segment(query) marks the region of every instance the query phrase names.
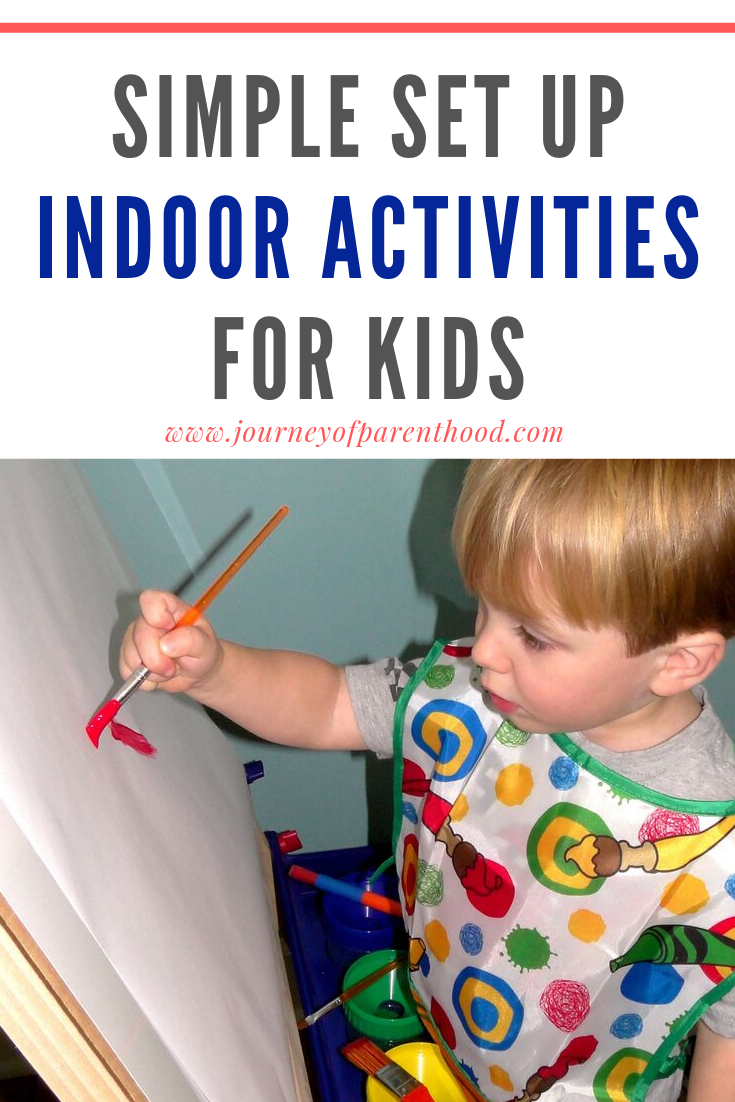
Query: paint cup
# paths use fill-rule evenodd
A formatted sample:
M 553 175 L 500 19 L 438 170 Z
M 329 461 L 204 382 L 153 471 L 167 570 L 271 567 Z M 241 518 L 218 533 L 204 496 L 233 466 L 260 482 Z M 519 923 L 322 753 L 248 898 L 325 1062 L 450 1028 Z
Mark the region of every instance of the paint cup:
M 323 920 L 327 943 L 327 952 L 331 960 L 341 968 L 345 968 L 367 953 L 383 949 L 398 948 L 405 945 L 406 937 L 401 918 L 384 913 L 337 895 L 327 894 L 323 902 Z M 397 881 L 395 876 L 383 874 L 370 883 L 370 871 L 362 871 L 341 877 L 345 882 L 376 893 L 397 898 Z
M 424 1084 L 433 1098 L 439 1102 L 466 1102 L 469 1096 L 464 1093 L 442 1058 L 438 1046 L 427 1042 L 406 1043 L 390 1050 L 390 1058 Z M 367 1102 L 395 1102 L 395 1096 L 375 1078 L 370 1076 L 367 1081 Z
M 355 1032 L 370 1039 L 384 1047 L 417 1039 L 425 1035 L 409 986 L 406 965 L 403 964 L 377 980 L 345 1004 L 344 1009 L 348 1023 Z M 343 981 L 343 990 L 357 983 L 396 957 L 396 950 L 389 949 L 370 953 L 355 961 L 348 970 Z

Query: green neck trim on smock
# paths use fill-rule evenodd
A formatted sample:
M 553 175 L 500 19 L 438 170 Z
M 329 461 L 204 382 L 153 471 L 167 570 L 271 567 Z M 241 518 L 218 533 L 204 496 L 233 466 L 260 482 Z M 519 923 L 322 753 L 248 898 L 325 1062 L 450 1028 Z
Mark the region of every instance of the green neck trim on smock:
M 417 685 L 422 681 L 429 669 L 434 663 L 448 641 L 443 639 L 435 642 L 425 659 L 401 692 L 397 702 L 394 714 L 393 742 L 394 748 L 393 803 L 393 834 L 392 841 L 394 854 L 400 831 L 403 809 L 402 789 L 403 773 L 403 727 L 405 714 L 408 703 Z
M 637 799 L 666 809 L 699 814 L 721 816 L 735 813 L 735 800 L 700 801 L 666 795 L 630 779 L 604 765 L 580 747 L 566 734 L 557 733 L 549 736 L 564 753 L 588 772 L 599 779 L 624 796 Z

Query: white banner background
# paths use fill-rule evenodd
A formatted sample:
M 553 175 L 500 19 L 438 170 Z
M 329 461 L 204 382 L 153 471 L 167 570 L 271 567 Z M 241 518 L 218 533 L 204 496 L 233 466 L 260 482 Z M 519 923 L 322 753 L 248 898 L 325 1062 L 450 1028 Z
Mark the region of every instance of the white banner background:
M 345 456 L 726 454 L 731 451 L 730 404 L 733 216 L 730 78 L 735 35 L 709 34 L 325 34 L 1 34 L 0 81 L 5 107 L 1 282 L 4 425 L 2 454 L 9 456 Z M 209 97 L 217 74 L 232 74 L 233 157 L 205 156 L 200 133 L 198 158 L 185 156 L 185 75 L 201 74 Z M 586 5 L 442 8 L 378 4 L 351 19 L 585 19 Z M 547 74 L 576 76 L 578 141 L 570 156 L 556 160 L 542 143 L 542 79 Z M 118 194 L 141 197 L 151 214 L 151 256 L 147 273 L 133 280 L 116 277 L 116 199 Z M 91 279 L 80 248 L 80 278 L 66 278 L 66 195 L 76 195 L 89 222 L 92 195 L 103 196 L 103 278 Z M 277 195 L 289 210 L 285 247 L 290 278 L 255 279 L 254 227 L 255 195 Z M 443 392 L 443 318 L 471 320 L 478 336 L 479 376 L 471 397 L 447 400 Z M 149 5 L 126 9 L 125 20 L 341 19 L 337 5 L 279 7 L 277 15 L 225 6 Z M 189 279 L 171 279 L 163 266 L 163 207 L 173 195 L 187 195 L 197 207 L 197 263 Z M 209 206 L 220 195 L 233 195 L 243 210 L 243 267 L 233 279 L 217 279 L 209 268 Z M 252 332 L 263 316 L 279 317 L 286 330 L 286 389 L 280 398 L 264 401 L 253 389 Z M 333 399 L 299 394 L 299 318 L 314 316 L 329 323 L 333 340 L 329 369 Z M 382 400 L 368 398 L 369 317 L 404 317 L 395 347 L 406 398 L 393 398 L 384 372 Z M 350 195 L 361 269 L 358 280 L 340 263 L 333 279 L 321 278 L 332 202 L 335 195 Z M 132 100 L 148 131 L 148 147 L 138 159 L 123 159 L 113 149 L 113 133 L 131 134 L 113 99 L 116 81 L 129 72 L 144 78 L 148 95 Z M 394 280 L 376 276 L 371 263 L 371 206 L 385 194 L 404 204 L 405 225 L 386 225 L 386 251 L 405 249 L 405 270 Z M 428 132 L 425 152 L 403 160 L 392 149 L 391 134 L 411 135 L 393 100 L 394 83 L 405 73 L 421 77 L 427 96 L 412 101 Z M 507 196 L 520 196 L 508 278 L 493 276 L 481 196 L 494 195 L 502 220 Z M 246 75 L 268 75 L 280 88 L 280 113 L 262 129 L 258 158 L 245 153 Z M 604 127 L 603 157 L 590 158 L 588 95 L 590 74 L 614 77 L 626 99 L 620 119 Z M 697 248 L 698 268 L 692 279 L 671 279 L 663 255 L 684 256 L 666 224 L 666 204 L 677 194 L 693 198 L 699 217 L 680 220 Z M 510 401 L 493 396 L 487 376 L 511 380 L 490 344 L 491 325 L 503 315 L 519 319 L 524 337 L 507 342 L 523 373 L 522 393 Z M 330 158 L 329 75 L 357 74 L 360 85 L 345 92 L 345 106 L 355 112 L 343 139 L 360 147 L 358 158 Z M 451 98 L 463 117 L 452 125 L 452 142 L 466 144 L 465 158 L 437 156 L 438 74 L 467 77 Z M 653 279 L 626 279 L 625 203 L 628 195 L 654 197 L 638 221 L 651 239 L 638 247 L 639 263 L 654 265 Z M 229 366 L 227 399 L 214 399 L 214 318 L 243 317 L 243 329 L 227 339 L 240 361 Z M 511 86 L 499 92 L 499 156 L 485 157 L 485 94 L 473 86 L 476 74 L 508 74 Z M 416 195 L 447 195 L 449 208 L 438 213 L 438 278 L 424 276 L 424 215 L 411 206 Z M 553 208 L 554 195 L 589 196 L 589 209 L 578 212 L 578 278 L 564 275 L 564 212 Z M 291 80 L 293 74 L 305 76 L 305 141 L 321 147 L 319 158 L 291 157 Z M 158 157 L 158 77 L 173 77 L 173 154 Z M 699 4 L 696 10 L 641 11 L 641 5 L 617 5 L 613 18 L 715 19 L 726 17 L 720 4 Z M 472 277 L 458 277 L 458 196 L 472 197 Z M 544 277 L 530 275 L 530 196 L 544 196 Z M 612 196 L 612 277 L 598 277 L 598 198 Z M 39 275 L 39 198 L 53 196 L 53 278 Z M 430 398 L 416 397 L 416 320 L 430 318 Z M 16 19 L 99 20 L 98 5 L 78 4 L 14 13 Z M 222 427 L 221 443 L 166 443 L 170 426 Z M 301 444 L 282 432 L 277 443 L 244 443 L 246 427 L 301 427 Z M 450 417 L 455 428 L 472 427 L 473 439 L 443 442 Z M 391 444 L 373 442 L 380 427 L 400 426 Z M 403 431 L 421 426 L 432 430 L 426 443 Z M 362 424 L 371 428 L 371 440 L 356 448 Z M 563 431 L 544 445 L 543 429 Z

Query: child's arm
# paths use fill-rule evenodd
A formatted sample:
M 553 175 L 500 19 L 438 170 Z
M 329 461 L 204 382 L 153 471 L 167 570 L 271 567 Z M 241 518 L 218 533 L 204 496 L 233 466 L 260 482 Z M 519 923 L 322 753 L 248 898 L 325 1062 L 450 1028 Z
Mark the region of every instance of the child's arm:
M 120 669 L 125 678 L 142 662 L 153 672 L 143 687 L 186 693 L 262 738 L 279 743 L 312 748 L 357 750 L 365 748 L 351 704 L 343 669 L 315 656 L 283 651 L 258 650 L 219 640 L 205 617 L 190 627 L 174 628 L 188 606 L 172 594 L 148 590 L 140 596 L 142 615 L 127 629 L 121 650 Z
M 735 1097 L 735 1038 L 722 1037 L 710 1029 L 701 1021 L 697 1027 L 695 1048 L 692 1064 L 687 1098 L 689 1102 L 711 1102 L 715 1099 L 719 1102 L 731 1102 Z

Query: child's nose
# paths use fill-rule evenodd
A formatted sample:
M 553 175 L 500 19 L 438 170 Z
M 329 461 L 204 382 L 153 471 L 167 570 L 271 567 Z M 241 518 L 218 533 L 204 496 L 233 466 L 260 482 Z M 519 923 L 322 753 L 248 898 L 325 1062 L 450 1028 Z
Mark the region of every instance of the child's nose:
M 476 637 L 472 652 L 473 659 L 481 667 L 497 674 L 510 673 L 511 663 L 506 650 L 498 633 L 485 629 Z

